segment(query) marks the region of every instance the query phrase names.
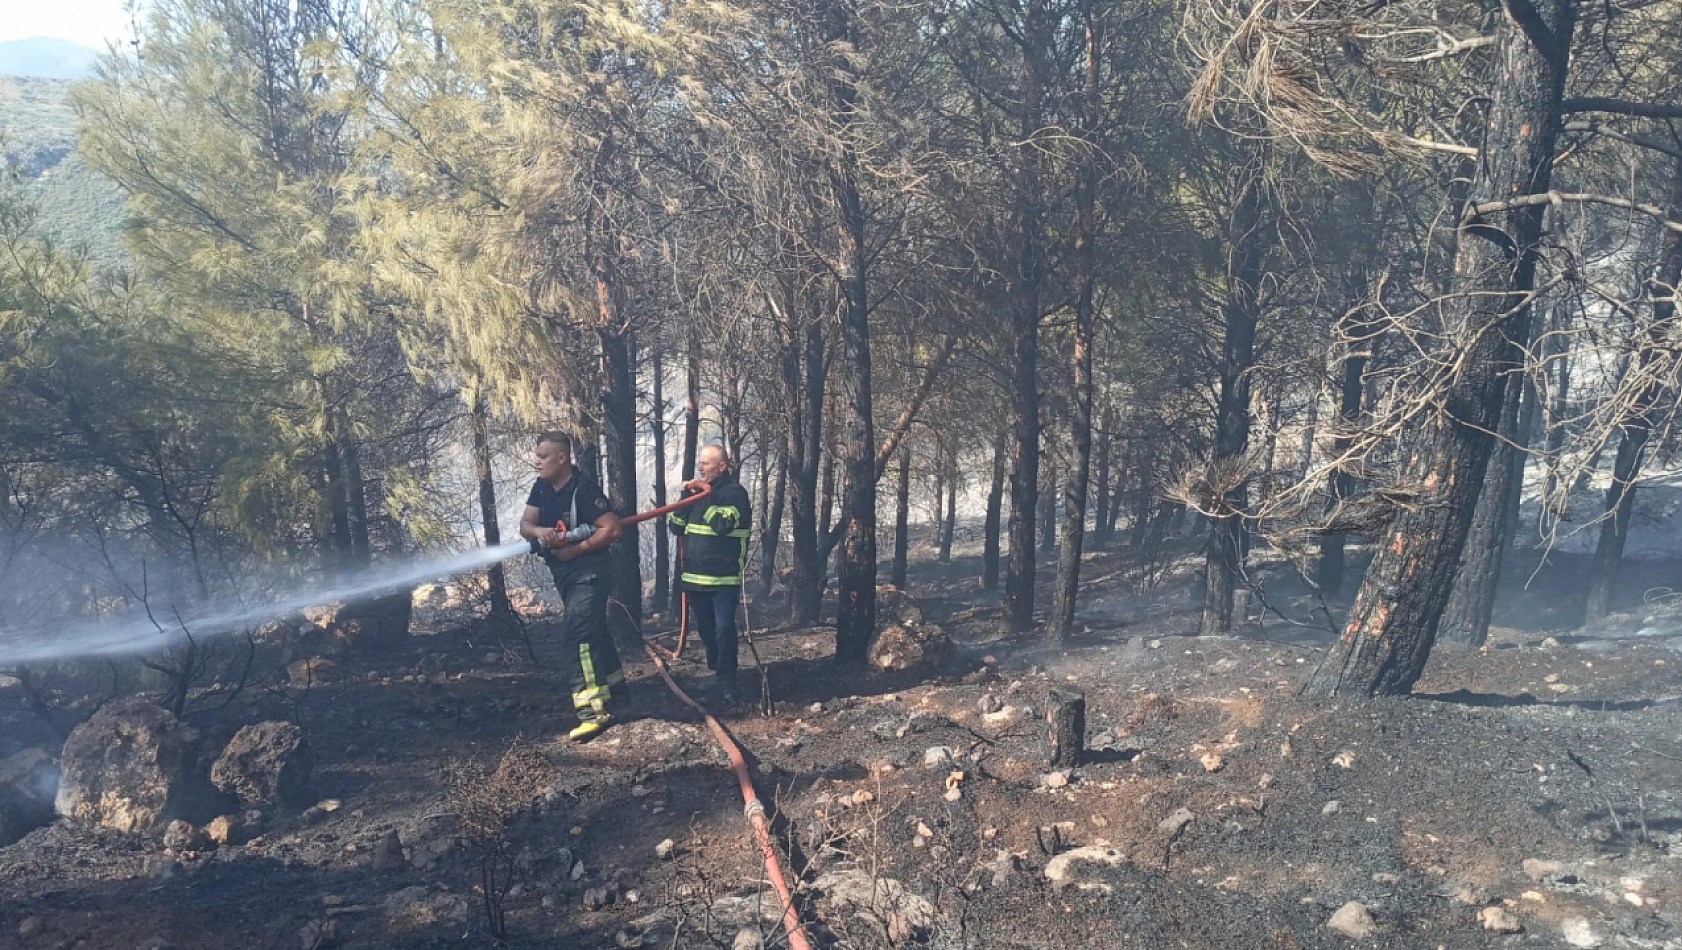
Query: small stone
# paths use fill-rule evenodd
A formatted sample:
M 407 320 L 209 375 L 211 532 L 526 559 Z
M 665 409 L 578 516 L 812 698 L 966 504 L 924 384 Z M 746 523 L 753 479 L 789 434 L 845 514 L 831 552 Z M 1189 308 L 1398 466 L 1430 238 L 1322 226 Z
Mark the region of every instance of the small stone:
M 1533 881 L 1540 881 L 1563 870 L 1563 864 L 1557 861 L 1529 858 L 1523 860 L 1521 867 L 1524 874 Z
M 642 947 L 644 943 L 644 934 L 639 930 L 628 928 L 622 928 L 616 932 L 614 938 L 616 946 L 629 950 Z
M 674 856 L 675 850 L 675 842 L 669 838 L 663 840 L 657 845 L 655 850 L 656 856 L 659 860 L 669 860 Z
M 646 786 L 641 784 L 632 786 L 631 793 L 633 797 L 640 798 L 648 796 L 652 791 Z
M 211 841 L 207 835 L 189 822 L 177 819 L 170 822 L 166 828 L 163 843 L 168 850 L 175 852 L 194 852 L 206 850 L 210 847 Z
M 953 763 L 953 751 L 950 747 L 942 746 L 934 746 L 925 750 L 923 764 L 925 768 L 947 768 Z
M 1589 921 L 1579 916 L 1562 921 L 1560 927 L 1563 938 L 1573 947 L 1586 948 L 1597 948 L 1604 942 L 1604 937 L 1598 933 Z
M 1339 752 L 1332 760 L 1332 764 L 1336 765 L 1345 769 L 1352 768 L 1355 760 L 1355 753 L 1351 750 L 1346 749 Z
M 1159 831 L 1169 834 L 1176 834 L 1189 824 L 1195 820 L 1195 815 L 1187 808 L 1181 807 L 1164 819 L 1158 826 Z
M 631 889 L 626 891 L 624 896 L 626 901 L 631 904 L 635 904 L 640 902 L 640 891 L 636 889 Z
M 1271 789 L 1275 781 L 1275 777 L 1270 773 L 1264 773 L 1260 778 L 1258 782 L 1258 789 L 1265 791 Z
M 405 862 L 401 841 L 398 832 L 394 829 L 387 832 L 375 846 L 371 861 L 371 868 L 377 871 L 388 871 L 401 869 Z
M 585 890 L 582 900 L 584 908 L 589 911 L 595 911 L 603 909 L 613 903 L 615 898 L 613 885 L 603 885 Z
M 19 924 L 17 933 L 20 940 L 28 941 L 42 934 L 45 928 L 43 921 L 36 917 L 26 917 Z
M 824 712 L 824 704 L 821 702 L 814 702 L 808 707 L 808 711 L 813 714 L 818 714 Z
M 1049 789 L 1059 789 L 1067 787 L 1070 782 L 1070 770 L 1058 770 L 1043 775 L 1041 779 L 1042 786 Z
M 1501 906 L 1488 906 L 1479 911 L 1478 918 L 1484 929 L 1498 933 L 1509 934 L 1522 932 L 1523 927 L 1514 915 Z
M 1281 743 L 1279 751 L 1281 758 L 1290 758 L 1293 754 L 1293 747 L 1291 742 L 1287 739 Z
M 977 710 L 984 715 L 993 713 L 999 711 L 1003 706 L 1002 700 L 992 693 L 989 693 L 982 696 L 977 702 Z
M 301 929 L 299 942 L 302 950 L 323 950 L 337 945 L 339 937 L 337 921 L 330 919 L 309 922 Z
M 1373 874 L 1371 879 L 1374 883 L 1385 884 L 1394 884 L 1399 883 L 1399 876 L 1395 874 L 1387 872 L 1379 872 Z
M 943 795 L 943 799 L 949 802 L 954 802 L 958 801 L 963 797 L 960 788 L 954 787 L 947 790 Z
M 1126 858 L 1125 854 L 1115 847 L 1087 846 L 1058 854 L 1047 861 L 1043 874 L 1058 889 L 1071 883 L 1071 876 L 1076 866 L 1082 864 L 1094 864 L 1102 866 L 1119 866 Z
M 1623 899 L 1634 906 L 1639 907 L 1644 906 L 1645 902 L 1644 898 L 1639 894 L 1632 892 L 1627 892 L 1623 894 Z
M 1207 753 L 1200 757 L 1200 761 L 1206 772 L 1212 773 L 1217 772 L 1224 768 L 1225 763 L 1224 759 L 1221 755 L 1214 753 Z
M 1342 809 L 1341 801 L 1337 800 L 1331 800 L 1324 805 L 1321 812 L 1322 816 L 1329 817 L 1340 813 Z
M 875 800 L 874 794 L 866 789 L 859 789 L 852 794 L 851 801 L 855 807 L 869 803 Z
M 732 950 L 762 950 L 764 943 L 761 935 L 757 930 L 750 928 L 742 928 L 736 934 L 732 943 Z
M 1357 940 L 1364 939 L 1372 934 L 1376 929 L 1376 925 L 1366 906 L 1358 901 L 1348 901 L 1325 924 L 1326 928 Z
M 1543 639 L 1540 645 L 1543 649 L 1558 649 L 1561 643 L 1555 638 L 1550 636 Z
M 207 836 L 219 846 L 239 845 L 245 837 L 245 829 L 240 819 L 236 815 L 221 815 L 212 820 L 204 829 Z
M 324 895 L 322 898 L 322 904 L 326 907 L 337 907 L 341 906 L 345 903 L 345 899 L 339 895 Z
M 584 863 L 581 860 L 572 865 L 569 877 L 571 881 L 577 882 L 585 876 L 586 871 Z

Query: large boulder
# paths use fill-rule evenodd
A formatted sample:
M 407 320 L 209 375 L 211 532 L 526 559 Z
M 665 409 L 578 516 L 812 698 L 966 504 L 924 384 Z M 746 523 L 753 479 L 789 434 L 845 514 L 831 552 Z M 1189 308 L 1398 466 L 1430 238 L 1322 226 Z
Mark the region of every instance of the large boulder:
M 166 710 L 143 699 L 133 698 L 108 704 L 70 734 L 60 759 L 60 782 L 54 803 L 59 816 L 132 833 L 149 831 L 170 820 L 184 792 L 189 765 L 193 757 L 194 733 Z
M 245 726 L 236 733 L 212 767 L 210 775 L 212 783 L 220 790 L 235 797 L 245 806 L 302 801 L 313 764 L 313 756 L 300 728 L 292 723 L 269 721 Z
M 0 846 L 9 845 L 35 829 L 50 823 L 54 818 L 53 800 L 58 783 L 58 768 L 46 750 L 36 748 L 22 751 L 0 760 Z
M 388 650 L 402 645 L 409 636 L 413 612 L 413 596 L 411 591 L 406 590 L 380 597 L 347 603 L 338 601 L 305 609 L 302 614 L 312 624 L 326 631 L 335 646 L 341 650 L 375 652 Z
M 919 606 L 910 595 L 890 584 L 877 587 L 877 615 L 880 625 L 870 650 L 870 661 L 879 669 L 889 671 L 907 670 L 922 665 L 938 662 L 950 646 L 950 641 L 942 628 L 926 621 Z

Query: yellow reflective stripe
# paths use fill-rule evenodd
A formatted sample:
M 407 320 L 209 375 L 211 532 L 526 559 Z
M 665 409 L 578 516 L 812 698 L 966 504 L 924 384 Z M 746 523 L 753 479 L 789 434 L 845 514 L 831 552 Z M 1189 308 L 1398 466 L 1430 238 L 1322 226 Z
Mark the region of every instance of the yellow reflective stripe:
M 736 529 L 722 535 L 705 525 L 697 523 L 692 523 L 686 526 L 686 534 L 698 536 L 735 538 L 744 539 L 751 537 L 750 529 L 744 528 Z
M 588 643 L 581 643 L 579 647 L 581 667 L 587 690 L 592 690 L 598 686 L 595 674 L 592 655 Z
M 734 506 L 711 506 L 702 514 L 702 520 L 710 521 L 716 515 L 720 515 L 727 514 L 739 520 L 743 517 L 740 509 Z
M 717 577 L 708 575 L 694 574 L 685 571 L 679 579 L 683 582 L 706 586 L 741 586 L 741 576 L 721 576 Z

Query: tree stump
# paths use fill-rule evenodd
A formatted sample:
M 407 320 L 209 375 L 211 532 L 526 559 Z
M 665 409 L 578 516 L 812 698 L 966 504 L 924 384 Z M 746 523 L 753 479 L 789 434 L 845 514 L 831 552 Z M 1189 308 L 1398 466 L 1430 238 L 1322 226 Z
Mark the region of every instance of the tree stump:
M 1050 767 L 1055 768 L 1068 768 L 1080 765 L 1084 752 L 1085 718 L 1085 697 L 1083 692 L 1073 689 L 1054 689 L 1049 692 L 1046 719 L 1049 726 L 1049 737 L 1051 746 Z

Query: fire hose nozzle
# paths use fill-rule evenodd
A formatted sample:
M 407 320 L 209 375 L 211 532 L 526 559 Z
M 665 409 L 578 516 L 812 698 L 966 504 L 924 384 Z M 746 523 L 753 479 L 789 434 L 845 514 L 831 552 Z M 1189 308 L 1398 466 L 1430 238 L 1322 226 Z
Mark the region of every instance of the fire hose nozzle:
M 563 522 L 558 524 L 556 528 L 557 533 L 555 545 L 547 546 L 538 538 L 529 539 L 530 553 L 537 554 L 542 553 L 547 547 L 558 548 L 571 544 L 581 543 L 595 534 L 597 530 L 595 525 L 586 523 L 575 528 L 568 528 Z

